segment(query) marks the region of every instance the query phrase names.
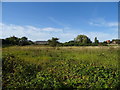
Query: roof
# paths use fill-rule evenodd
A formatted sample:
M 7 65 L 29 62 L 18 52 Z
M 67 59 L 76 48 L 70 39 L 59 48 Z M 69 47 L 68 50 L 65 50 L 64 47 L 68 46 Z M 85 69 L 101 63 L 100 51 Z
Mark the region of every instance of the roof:
M 35 41 L 38 42 L 49 42 L 47 41 Z
M 36 41 L 35 44 L 48 44 L 48 41 Z

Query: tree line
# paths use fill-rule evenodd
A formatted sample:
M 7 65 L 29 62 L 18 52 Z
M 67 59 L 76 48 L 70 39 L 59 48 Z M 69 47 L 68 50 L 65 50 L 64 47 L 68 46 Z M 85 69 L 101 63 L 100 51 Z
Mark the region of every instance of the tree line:
M 34 44 L 30 39 L 29 41 L 27 37 L 23 37 L 19 38 L 14 36 L 10 37 L 7 38 L 3 39 L 2 40 L 2 45 L 4 46 L 17 45 L 21 46 Z
M 79 35 L 75 38 L 73 38 L 75 39 L 64 43 L 60 43 L 58 40 L 60 39 L 58 38 L 54 38 L 54 37 L 50 40 L 48 40 L 50 46 L 99 46 L 97 45 L 103 46 L 107 46 L 107 45 L 106 41 L 102 42 L 99 42 L 99 41 L 96 36 L 94 39 L 94 42 L 91 41 L 90 38 L 85 35 Z
M 48 44 L 46 45 L 49 45 L 53 47 L 60 46 L 96 46 L 100 45 L 105 46 L 108 44 L 105 42 L 99 42 L 99 41 L 96 36 L 94 39 L 94 42 L 92 42 L 88 36 L 84 35 L 79 35 L 75 38 L 73 38 L 75 39 L 64 43 L 62 43 L 58 41 L 59 39 L 60 38 L 51 37 L 53 38 L 48 40 Z M 29 41 L 27 37 L 23 37 L 19 38 L 14 36 L 10 37 L 7 38 L 3 39 L 2 40 L 2 44 L 3 46 L 16 45 L 22 46 L 27 45 L 31 45 L 36 44 L 32 41 L 30 39 Z

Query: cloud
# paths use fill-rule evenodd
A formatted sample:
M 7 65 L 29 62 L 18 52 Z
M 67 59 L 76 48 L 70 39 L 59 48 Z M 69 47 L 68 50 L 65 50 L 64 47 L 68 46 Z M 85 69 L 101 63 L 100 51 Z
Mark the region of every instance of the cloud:
M 110 33 L 106 33 L 102 32 L 102 30 L 98 32 L 93 32 L 95 31 L 91 32 L 89 31 L 85 32 L 86 30 L 78 30 L 67 28 L 65 29 L 64 27 L 64 31 L 63 33 L 63 29 L 59 28 L 49 27 L 41 28 L 33 26 L 25 25 L 25 26 L 10 24 L 6 24 L 0 23 L 0 32 L 2 32 L 2 36 L 1 34 L 0 38 L 5 38 L 15 35 L 13 36 L 21 37 L 25 36 L 29 38 L 28 39 L 35 41 L 42 40 L 47 40 L 52 38 L 53 37 L 57 37 L 61 40 L 58 41 L 63 42 L 65 42 L 71 40 L 72 40 L 78 35 L 83 34 L 88 36 L 93 42 L 94 38 L 95 37 L 96 37 L 101 41 L 107 40 L 115 38 L 117 38 L 117 28 L 112 28 L 111 31 L 113 33 L 108 32 Z
M 51 38 L 52 37 L 50 32 L 54 33 L 58 33 L 62 32 L 62 29 L 50 27 L 40 28 L 32 26 L 24 26 L 9 24 L 4 24 L 0 23 L 0 31 L 2 31 L 2 36 L 0 36 L 0 38 L 4 38 L 15 35 L 15 36 L 20 37 L 25 36 L 29 38 L 30 39 L 35 41 L 36 40 L 47 40 Z
M 96 19 L 91 19 L 89 23 L 89 24 L 93 26 L 104 27 L 117 27 L 118 26 L 118 22 L 109 22 L 107 21 L 103 18 L 94 18 Z
M 62 22 L 58 20 L 57 20 L 53 17 L 48 17 L 49 20 L 53 22 L 53 23 L 63 27 L 66 28 L 70 28 L 71 25 L 69 24 L 65 24 Z
M 65 25 L 59 21 L 52 17 L 48 17 L 48 19 L 55 23 L 56 24 L 57 24 L 61 26 L 67 26 Z
M 75 40 L 74 39 L 77 35 L 77 33 L 73 32 L 68 32 L 70 33 L 66 32 L 68 33 L 61 33 L 60 36 L 62 40 L 63 38 L 64 42 L 66 42 L 71 40 Z
M 62 29 L 49 27 L 46 28 L 42 28 L 41 30 L 43 31 L 47 31 L 50 32 L 48 31 L 57 32 L 62 32 L 64 30 Z
M 94 38 L 97 37 L 99 41 L 100 39 L 100 41 L 111 40 L 117 38 L 117 33 L 116 32 L 109 34 L 111 33 L 98 32 L 89 32 L 84 35 L 86 35 L 92 39 L 93 42 L 94 40 Z
M 107 25 L 111 27 L 115 27 L 113 26 L 117 27 L 118 25 L 118 23 L 116 22 L 109 22 Z

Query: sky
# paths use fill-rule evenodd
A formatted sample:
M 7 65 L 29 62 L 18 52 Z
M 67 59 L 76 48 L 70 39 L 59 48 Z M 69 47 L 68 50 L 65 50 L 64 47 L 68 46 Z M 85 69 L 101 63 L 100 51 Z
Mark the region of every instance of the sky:
M 3 2 L 2 5 L 2 22 L 0 22 L 0 30 L 2 30 L 2 36 L 0 36 L 0 38 L 4 38 L 12 36 L 22 37 L 24 36 L 28 37 L 29 40 L 38 41 L 48 41 L 46 40 L 53 38 L 51 37 L 56 37 L 60 39 L 59 41 L 62 42 L 66 42 L 74 39 L 78 35 L 82 34 L 86 35 L 93 41 L 95 37 L 97 37 L 99 41 L 111 40 L 114 39 L 118 38 L 118 3 L 116 2 Z

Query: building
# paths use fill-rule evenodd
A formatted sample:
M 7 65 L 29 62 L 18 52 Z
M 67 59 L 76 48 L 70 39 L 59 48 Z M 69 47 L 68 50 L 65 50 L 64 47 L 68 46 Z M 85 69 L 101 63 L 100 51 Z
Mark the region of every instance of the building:
M 106 40 L 107 44 L 110 44 L 110 40 Z
M 120 44 L 120 39 L 113 39 L 112 42 L 112 44 Z
M 36 41 L 35 44 L 44 45 L 44 44 L 48 44 L 48 41 Z

